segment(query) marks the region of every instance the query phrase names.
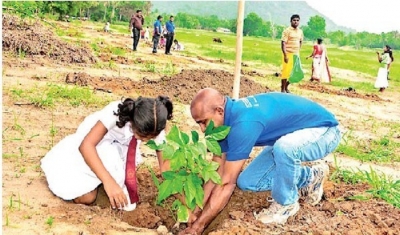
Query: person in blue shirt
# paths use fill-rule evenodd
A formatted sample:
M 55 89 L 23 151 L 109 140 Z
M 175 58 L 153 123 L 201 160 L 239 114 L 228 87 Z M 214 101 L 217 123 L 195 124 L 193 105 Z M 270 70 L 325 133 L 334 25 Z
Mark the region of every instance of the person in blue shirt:
M 170 18 L 170 20 L 166 22 L 166 28 L 167 32 L 166 37 L 166 41 L 165 54 L 170 55 L 171 55 L 170 50 L 172 46 L 175 32 L 175 26 L 173 22 L 174 20 L 174 16 L 171 15 Z
M 159 42 L 161 36 L 162 28 L 162 23 L 161 23 L 163 18 L 160 14 L 157 18 L 157 19 L 154 24 L 153 41 L 153 48 L 152 53 L 157 53 L 157 50 Z
M 272 195 L 271 205 L 259 213 L 254 213 L 255 218 L 266 224 L 271 223 L 285 224 L 289 216 L 296 214 L 300 207 L 298 202 L 300 195 L 307 204 L 316 205 L 321 200 L 323 192 L 323 182 L 329 174 L 329 166 L 324 163 L 316 164 L 311 167 L 302 165 L 302 162 L 318 160 L 333 152 L 340 142 L 341 136 L 338 126 L 338 122 L 334 115 L 322 106 L 308 99 L 291 94 L 274 92 L 258 94 L 238 99 L 232 99 L 211 88 L 206 88 L 199 91 L 192 100 L 190 110 L 193 118 L 204 132 L 211 119 L 216 127 L 223 125 L 230 126 L 230 131 L 227 137 L 219 143 L 223 153 L 221 157 L 214 156 L 212 160 L 219 163 L 218 173 L 222 176 L 222 183 L 218 185 L 209 181 L 204 187 L 203 211 L 197 208 L 189 219 L 189 227 L 180 234 L 201 234 L 208 225 L 227 204 L 236 186 L 243 190 L 256 191 L 263 191 L 270 190 Z M 249 156 L 254 146 L 264 146 L 263 151 L 241 172 L 242 168 Z

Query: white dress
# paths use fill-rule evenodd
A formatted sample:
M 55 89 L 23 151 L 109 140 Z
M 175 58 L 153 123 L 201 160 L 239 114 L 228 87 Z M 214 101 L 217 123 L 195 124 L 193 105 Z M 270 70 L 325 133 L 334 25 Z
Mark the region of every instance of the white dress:
M 65 200 L 71 200 L 83 195 L 93 190 L 102 183 L 86 163 L 83 157 L 78 149 L 83 139 L 95 124 L 99 121 L 109 130 L 96 147 L 99 156 L 106 169 L 121 187 L 129 200 L 129 196 L 124 183 L 125 179 L 125 169 L 128 146 L 133 134 L 130 123 L 127 123 L 124 127 L 120 128 L 115 125 L 118 118 L 113 112 L 117 112 L 120 101 L 116 101 L 111 103 L 101 110 L 94 113 L 85 118 L 75 133 L 67 136 L 51 149 L 41 160 L 41 167 L 45 174 L 50 190 L 59 197 Z M 140 150 L 140 140 L 138 140 L 136 152 L 136 165 L 139 165 L 142 161 Z M 158 143 L 162 143 L 165 139 L 165 132 L 164 130 L 154 139 Z
M 376 88 L 387 88 L 388 86 L 388 79 L 387 81 L 388 73 L 388 64 L 392 63 L 391 62 L 391 59 L 388 53 L 384 53 L 381 58 L 382 58 L 382 62 L 381 60 L 380 65 L 381 66 L 378 71 L 377 77 L 374 86 Z

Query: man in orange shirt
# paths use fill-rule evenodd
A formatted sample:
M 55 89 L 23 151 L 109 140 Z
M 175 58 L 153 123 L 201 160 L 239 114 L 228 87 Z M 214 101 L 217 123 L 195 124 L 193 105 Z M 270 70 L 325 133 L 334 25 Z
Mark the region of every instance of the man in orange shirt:
M 288 89 L 289 84 L 289 79 L 292 73 L 294 66 L 295 59 L 299 59 L 299 52 L 302 45 L 303 37 L 303 31 L 298 28 L 300 20 L 300 16 L 296 14 L 291 16 L 291 26 L 285 29 L 282 34 L 281 43 L 281 47 L 283 55 L 282 67 L 281 80 L 281 93 L 290 93 Z

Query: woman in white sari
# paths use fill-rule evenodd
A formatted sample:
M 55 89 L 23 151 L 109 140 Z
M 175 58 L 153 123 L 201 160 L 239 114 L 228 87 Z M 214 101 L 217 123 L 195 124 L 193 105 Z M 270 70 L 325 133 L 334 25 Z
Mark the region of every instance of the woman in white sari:
M 312 58 L 313 58 L 312 69 L 312 74 L 311 81 L 324 82 L 328 83 L 331 82 L 331 77 L 328 65 L 329 59 L 328 61 L 327 51 L 326 47 L 322 44 L 323 39 L 319 38 L 317 40 L 317 44 L 314 45 L 312 54 L 308 57 L 305 59 Z
M 390 46 L 386 45 L 383 49 L 384 50 L 381 56 L 380 52 L 376 52 L 378 57 L 378 61 L 380 62 L 380 66 L 375 84 L 375 88 L 379 88 L 379 91 L 382 92 L 388 87 L 388 76 L 390 64 L 394 61 L 393 55 Z

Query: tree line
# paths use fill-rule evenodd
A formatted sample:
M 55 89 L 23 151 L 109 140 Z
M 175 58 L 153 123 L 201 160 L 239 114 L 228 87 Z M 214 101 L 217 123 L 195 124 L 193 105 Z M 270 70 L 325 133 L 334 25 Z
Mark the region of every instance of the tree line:
M 88 20 L 116 23 L 121 22 L 128 22 L 137 9 L 141 9 L 147 25 L 152 25 L 158 15 L 162 15 L 165 20 L 169 19 L 169 13 L 159 13 L 158 10 L 151 11 L 152 5 L 150 1 L 45 1 L 7 1 L 2 3 L 8 10 L 16 13 L 24 17 L 34 16 L 45 17 L 51 17 L 60 20 L 64 20 L 66 16 L 84 18 Z M 365 32 L 348 33 L 338 30 L 339 31 L 326 32 L 326 23 L 323 17 L 317 15 L 310 18 L 307 23 L 301 25 L 305 39 L 313 41 L 319 38 L 324 38 L 326 43 L 335 44 L 339 46 L 353 46 L 358 49 L 363 48 L 381 48 L 387 44 L 396 49 L 400 49 L 400 31 L 394 31 L 380 34 Z M 195 29 L 215 30 L 220 27 L 229 29 L 232 32 L 236 32 L 236 19 L 227 20 L 225 19 L 219 19 L 217 15 L 206 16 L 202 16 L 183 13 L 177 13 L 175 17 L 175 25 L 182 28 Z M 249 13 L 244 20 L 243 34 L 246 36 L 264 37 L 274 39 L 279 39 L 283 30 L 289 25 L 277 25 L 273 20 L 265 21 L 255 13 Z

